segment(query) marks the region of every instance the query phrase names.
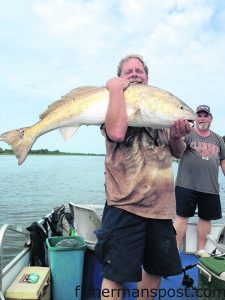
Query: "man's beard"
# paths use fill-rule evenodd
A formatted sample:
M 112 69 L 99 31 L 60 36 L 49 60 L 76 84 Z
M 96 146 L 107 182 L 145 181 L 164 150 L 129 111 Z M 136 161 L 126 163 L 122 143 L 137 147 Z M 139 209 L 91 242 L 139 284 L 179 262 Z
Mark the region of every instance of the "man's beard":
M 203 130 L 208 130 L 210 126 L 211 125 L 207 122 L 202 123 L 198 124 L 197 125 L 198 129 Z

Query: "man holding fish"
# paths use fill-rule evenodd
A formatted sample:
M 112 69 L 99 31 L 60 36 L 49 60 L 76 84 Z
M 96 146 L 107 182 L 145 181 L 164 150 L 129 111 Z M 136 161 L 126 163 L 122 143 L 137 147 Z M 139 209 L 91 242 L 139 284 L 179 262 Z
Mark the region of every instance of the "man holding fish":
M 183 137 L 191 131 L 190 123 L 184 119 L 174 120 L 170 129 L 159 129 L 151 127 L 129 127 L 128 122 L 127 107 L 124 95 L 129 85 L 148 84 L 148 68 L 140 55 L 129 55 L 121 60 L 118 67 L 118 76 L 107 81 L 107 88 L 109 92 L 109 101 L 104 124 L 100 127 L 106 141 L 105 178 L 106 200 L 102 221 L 102 227 L 96 233 L 98 240 L 95 250 L 98 258 L 103 265 L 102 299 L 122 299 L 122 286 L 124 282 L 138 282 L 138 299 L 153 299 L 156 294 L 162 276 L 179 275 L 182 271 L 180 259 L 176 243 L 175 231 L 173 227 L 172 219 L 175 215 L 175 200 L 172 169 L 172 156 L 180 158 L 186 146 Z M 136 99 L 137 111 L 132 112 L 135 114 L 140 109 L 141 97 Z M 161 105 L 160 100 L 154 106 Z M 168 107 L 161 107 L 165 112 Z M 105 298 L 105 291 L 109 292 Z
M 98 241 L 96 248 L 96 253 L 99 259 L 103 264 L 103 277 L 102 290 L 106 289 L 110 292 L 118 292 L 123 282 L 139 281 L 140 292 L 148 288 L 147 295 L 139 294 L 139 299 L 152 299 L 159 285 L 161 276 L 168 276 L 181 273 L 181 268 L 172 221 L 175 214 L 175 201 L 172 168 L 172 156 L 180 158 L 185 148 L 185 144 L 182 137 L 189 133 L 192 128 L 187 120 L 194 120 L 196 116 L 192 109 L 170 92 L 148 85 L 148 69 L 141 56 L 131 55 L 121 60 L 118 69 L 118 77 L 112 79 L 107 82 L 107 87 L 84 86 L 72 90 L 50 105 L 47 110 L 40 115 L 40 120 L 35 124 L 5 132 L 0 135 L 0 140 L 9 144 L 18 160 L 19 166 L 23 163 L 33 145 L 39 137 L 58 128 L 65 140 L 71 137 L 81 125 L 102 125 L 101 130 L 106 139 L 105 182 L 107 202 L 104 211 L 101 230 L 97 231 Z M 106 299 L 121 299 L 122 295 L 107 294 Z
M 58 129 L 63 138 L 67 140 L 83 125 L 100 125 L 104 124 L 107 111 L 112 105 L 111 100 L 109 106 L 109 90 L 105 87 L 84 86 L 73 89 L 69 92 L 56 101 L 49 105 L 46 111 L 40 114 L 38 122 L 32 125 L 12 130 L 5 132 L 0 135 L 0 140 L 9 144 L 18 160 L 20 166 L 25 160 L 29 152 L 33 145 L 39 137 L 51 131 Z M 141 83 L 139 84 L 131 84 L 126 88 L 129 82 L 123 82 L 129 74 L 125 75 L 121 78 L 116 78 L 114 82 L 108 83 L 109 89 L 115 90 L 114 86 L 117 79 L 122 92 L 123 91 L 124 102 L 120 110 L 115 109 L 115 116 L 120 111 L 119 116 L 123 118 L 124 109 L 126 106 L 126 119 L 122 120 L 127 124 L 122 128 L 125 130 L 126 126 L 133 127 L 150 128 L 148 127 L 159 128 L 167 128 L 171 127 L 174 121 L 178 119 L 195 120 L 195 114 L 192 109 L 185 104 L 185 103 L 169 92 L 159 88 L 147 85 L 145 80 L 140 74 L 137 68 L 138 78 L 131 79 L 131 83 Z M 186 127 L 185 123 L 181 124 L 178 120 L 172 127 L 172 131 L 179 136 L 185 133 Z M 176 151 L 175 143 L 171 143 L 170 147 Z M 111 118 L 113 116 L 110 111 Z M 119 94 L 122 94 L 120 90 Z M 179 132 L 175 131 L 182 130 Z

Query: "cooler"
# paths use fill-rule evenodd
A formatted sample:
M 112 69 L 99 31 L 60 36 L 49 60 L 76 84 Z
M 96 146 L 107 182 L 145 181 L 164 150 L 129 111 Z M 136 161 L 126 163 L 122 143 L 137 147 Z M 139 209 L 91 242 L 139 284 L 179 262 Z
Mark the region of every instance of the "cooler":
M 61 236 L 59 237 L 51 237 L 46 240 L 48 251 L 49 265 L 51 270 L 52 284 L 52 300 L 77 300 L 81 299 L 83 270 L 84 256 L 86 245 L 84 241 L 81 237 L 77 236 L 69 237 Z
M 6 300 L 16 300 L 27 299 L 31 300 L 35 299 L 42 300 L 50 300 L 50 269 L 47 267 L 28 266 L 23 269 L 18 275 L 7 290 L 5 296 Z
M 88 249 L 85 253 L 84 265 L 83 284 L 83 299 L 89 300 L 93 300 L 100 299 L 101 292 L 101 286 L 103 277 L 102 276 L 102 266 L 98 260 L 93 250 Z M 124 290 L 125 292 L 123 296 L 123 300 L 128 300 L 135 299 L 130 295 L 134 294 L 137 289 L 137 283 L 135 282 L 126 282 L 128 283 L 124 283 Z
M 213 256 L 215 257 L 201 258 L 200 257 L 198 264 L 197 263 L 198 271 L 198 293 L 199 299 L 206 300 L 224 300 L 225 298 L 225 257 L 223 256 Z

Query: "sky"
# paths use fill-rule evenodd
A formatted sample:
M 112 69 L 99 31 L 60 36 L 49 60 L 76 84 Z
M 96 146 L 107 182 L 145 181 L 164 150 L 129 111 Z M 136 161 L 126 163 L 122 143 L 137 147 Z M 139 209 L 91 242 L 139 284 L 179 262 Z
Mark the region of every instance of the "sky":
M 119 60 L 125 55 L 135 53 L 142 55 L 149 68 L 149 84 L 169 91 L 178 97 L 195 110 L 198 105 L 205 104 L 209 105 L 214 117 L 211 129 L 223 137 L 225 133 L 225 1 L 211 0 L 104 0 L 0 0 L 0 90 L 1 98 L 0 121 L 0 133 L 13 129 L 33 125 L 39 120 L 39 116 L 49 105 L 74 88 L 87 85 L 105 86 L 107 80 L 117 75 L 116 71 Z M 103 138 L 98 127 L 92 126 L 82 126 L 69 141 L 64 141 L 58 131 L 53 131 L 42 136 L 35 142 L 32 149 L 45 149 L 72 152 L 97 153 L 105 153 L 105 146 Z M 7 144 L 0 142 L 0 149 L 10 149 Z

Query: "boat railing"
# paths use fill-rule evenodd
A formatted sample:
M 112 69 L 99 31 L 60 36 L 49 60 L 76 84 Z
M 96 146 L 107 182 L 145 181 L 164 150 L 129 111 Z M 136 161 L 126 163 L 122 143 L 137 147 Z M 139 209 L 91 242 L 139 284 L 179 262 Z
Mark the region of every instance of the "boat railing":
M 30 251 L 30 246 L 26 246 L 30 244 L 30 232 L 28 231 L 24 228 L 14 225 L 9 224 L 5 224 L 0 227 L 0 300 L 5 300 L 4 295 L 4 294 L 6 290 L 15 278 L 15 276 L 17 276 L 24 266 L 29 265 Z M 25 237 L 25 242 L 24 249 L 17 254 L 5 267 L 4 264 L 4 248 L 5 244 L 4 239 L 7 236 L 5 235 L 9 232 L 13 232 L 20 235 Z M 44 217 L 37 222 L 40 226 L 44 221 Z M 51 216 L 53 211 L 52 212 L 46 215 L 45 217 L 49 217 Z
M 6 235 L 7 232 L 14 232 L 18 234 L 20 234 L 24 236 L 26 241 L 26 244 L 29 244 L 30 240 L 30 233 L 26 230 L 23 228 L 13 225 L 9 224 L 5 224 L 1 226 L 0 231 L 0 299 L 2 300 L 6 299 L 4 297 L 4 289 L 5 283 L 3 283 L 3 278 L 10 283 L 13 278 L 11 280 L 11 272 L 13 269 L 14 277 L 17 271 L 19 272 L 21 270 L 15 270 L 18 268 L 22 268 L 22 267 L 18 262 L 22 260 L 22 256 L 23 258 L 29 251 L 28 247 L 27 247 L 22 251 L 4 267 L 3 266 L 4 262 L 3 261 L 4 254 L 3 256 L 4 246 L 4 239 Z

